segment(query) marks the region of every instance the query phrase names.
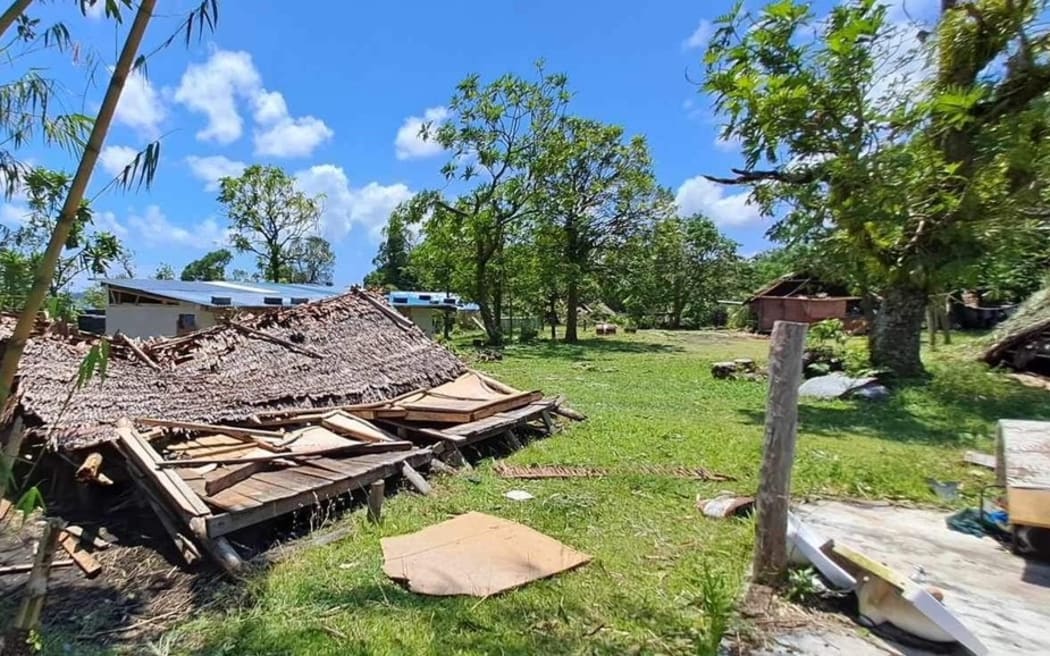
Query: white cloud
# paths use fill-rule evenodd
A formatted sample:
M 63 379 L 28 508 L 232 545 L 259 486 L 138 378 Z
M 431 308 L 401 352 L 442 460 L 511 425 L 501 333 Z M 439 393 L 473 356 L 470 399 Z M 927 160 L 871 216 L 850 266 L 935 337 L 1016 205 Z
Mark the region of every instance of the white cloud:
M 420 131 L 424 123 L 432 123 L 433 130 L 437 128 L 439 124 L 448 118 L 449 112 L 447 108 L 441 106 L 426 109 L 423 116 L 409 116 L 398 130 L 395 140 L 396 157 L 400 160 L 419 159 L 433 156 L 442 152 L 442 147 L 433 137 L 432 133 L 428 139 L 421 138 Z
M 281 157 L 307 157 L 322 143 L 330 139 L 334 133 L 323 121 L 312 116 L 293 118 L 286 115 L 268 129 L 254 132 L 255 155 Z
M 114 116 L 114 121 L 126 125 L 134 130 L 144 138 L 152 140 L 157 138 L 160 133 L 160 126 L 168 114 L 160 96 L 148 80 L 138 71 L 134 71 L 128 78 L 121 94 L 117 109 Z
M 143 243 L 152 246 L 162 246 L 166 247 L 179 246 L 203 250 L 210 249 L 227 242 L 227 232 L 211 217 L 188 228 L 173 224 L 164 214 L 157 205 L 149 205 L 142 214 L 132 214 L 128 220 L 128 225 L 140 236 Z
M 4 203 L 0 207 L 0 223 L 4 223 L 14 227 L 19 227 L 24 223 L 29 211 L 28 207 L 20 204 Z
M 122 239 L 126 238 L 128 234 L 128 229 L 123 224 L 119 222 L 115 214 L 110 211 L 103 211 L 99 212 L 95 211 L 92 217 L 92 225 L 95 230 L 102 232 L 109 232 Z
M 700 21 L 697 27 L 689 37 L 682 42 L 682 50 L 685 51 L 693 49 L 706 48 L 710 39 L 714 32 L 713 27 L 711 22 L 705 19 Z
M 244 162 L 231 160 L 223 156 L 187 156 L 186 162 L 194 176 L 205 182 L 205 191 L 217 191 L 219 187 L 219 180 L 224 177 L 235 177 L 240 175 L 247 166 Z
M 297 186 L 308 194 L 325 194 L 325 209 L 321 219 L 321 231 L 330 238 L 337 240 L 344 237 L 356 224 L 368 230 L 370 238 L 377 241 L 389 215 L 398 204 L 411 198 L 414 194 L 404 183 L 382 185 L 373 181 L 360 188 L 352 188 L 343 168 L 330 164 L 314 166 L 296 174 Z
M 96 2 L 92 5 L 85 7 L 85 13 L 88 18 L 96 20 L 104 17 L 106 0 L 96 0 Z
M 239 110 L 239 103 L 247 103 L 258 129 L 254 130 L 255 154 L 278 157 L 301 157 L 310 155 L 318 146 L 332 137 L 334 133 L 322 120 L 313 116 L 294 117 L 290 114 L 284 96 L 279 92 L 263 88 L 262 79 L 248 52 L 216 50 L 206 62 L 190 65 L 185 72 L 173 98 L 193 111 L 206 115 L 208 123 L 196 136 L 200 140 L 228 144 L 240 138 L 244 131 L 244 121 Z
M 749 202 L 749 192 L 743 192 L 727 195 L 725 187 L 700 176 L 696 176 L 685 181 L 677 190 L 675 201 L 680 215 L 686 216 L 699 212 L 709 216 L 719 227 L 732 226 L 738 227 L 756 224 L 762 219 L 759 207 Z
M 99 164 L 104 171 L 112 177 L 119 175 L 135 158 L 138 153 L 136 149 L 126 146 L 113 145 L 104 147 L 99 156 Z
M 261 78 L 248 53 L 218 50 L 204 63 L 190 64 L 181 79 L 180 84 L 175 92 L 174 99 L 192 110 L 207 115 L 208 125 L 196 135 L 198 139 L 226 144 L 233 142 L 241 136 L 243 129 L 243 122 L 237 110 L 236 96 L 253 97 L 261 91 Z
M 714 142 L 714 145 L 717 150 L 724 152 L 739 152 L 743 143 L 739 137 L 731 137 L 727 139 L 721 136 L 717 136 Z

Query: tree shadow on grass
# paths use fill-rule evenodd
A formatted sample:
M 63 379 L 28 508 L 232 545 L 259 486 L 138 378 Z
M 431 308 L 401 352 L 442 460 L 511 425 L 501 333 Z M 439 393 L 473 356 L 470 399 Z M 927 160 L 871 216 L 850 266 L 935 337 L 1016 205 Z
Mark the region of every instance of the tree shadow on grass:
M 594 355 L 611 354 L 653 354 L 686 352 L 683 347 L 674 345 L 602 338 L 589 338 L 581 340 L 575 344 L 546 340 L 525 344 L 517 344 L 508 347 L 507 354 L 515 358 L 528 359 L 558 359 L 574 361 L 592 360 Z
M 960 445 L 974 441 L 974 435 L 985 437 L 990 436 L 989 428 L 999 419 L 1050 419 L 1050 396 L 1045 391 L 1028 388 L 988 373 L 983 367 L 962 364 L 937 371 L 929 380 L 904 383 L 894 389 L 891 397 L 883 401 L 846 400 L 842 401 L 800 400 L 799 423 L 802 432 L 826 436 L 840 436 L 844 434 L 861 434 L 893 441 L 948 445 L 955 443 Z M 760 424 L 766 419 L 764 410 L 740 410 L 750 421 Z

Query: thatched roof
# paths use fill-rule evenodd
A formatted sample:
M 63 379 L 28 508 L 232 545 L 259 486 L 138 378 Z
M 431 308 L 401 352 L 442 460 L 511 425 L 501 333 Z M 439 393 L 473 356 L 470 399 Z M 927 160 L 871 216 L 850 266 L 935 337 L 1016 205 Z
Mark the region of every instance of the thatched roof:
M 984 355 L 984 360 L 993 366 L 1009 358 L 1009 364 L 1014 365 L 1013 355 L 1019 350 L 1028 347 L 1033 347 L 1036 342 L 1050 341 L 1050 290 L 1049 286 L 1036 292 L 1017 308 L 1010 318 L 1000 324 L 990 338 L 991 343 Z
M 46 436 L 65 448 L 83 448 L 112 439 L 112 426 L 122 416 L 221 422 L 245 421 L 261 411 L 363 403 L 385 400 L 419 388 L 433 386 L 452 380 L 466 370 L 465 364 L 387 306 L 382 298 L 357 289 L 338 297 L 266 313 L 240 316 L 233 321 L 180 338 L 155 340 L 137 344 L 157 368 L 142 359 L 128 343 L 114 339 L 106 380 L 96 379 L 67 399 L 80 364 L 96 338 L 49 329 L 38 333 L 29 341 L 19 371 L 14 410 L 36 436 Z M 0 321 L 0 347 L 10 334 L 11 321 Z

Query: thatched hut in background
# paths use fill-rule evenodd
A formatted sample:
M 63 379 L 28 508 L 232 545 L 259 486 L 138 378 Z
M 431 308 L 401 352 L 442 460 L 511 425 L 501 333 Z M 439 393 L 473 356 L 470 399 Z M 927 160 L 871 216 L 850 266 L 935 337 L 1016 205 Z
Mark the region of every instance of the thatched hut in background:
M 179 338 L 137 342 L 118 336 L 109 340 L 111 351 L 105 380 L 95 378 L 82 389 L 72 392 L 81 362 L 93 344 L 105 339 L 55 325 L 40 325 L 25 350 L 16 383 L 16 393 L 0 414 L 0 432 L 20 417 L 28 438 L 45 438 L 63 450 L 79 450 L 114 440 L 114 425 L 122 416 L 217 422 L 245 422 L 258 412 L 375 402 L 450 381 L 467 371 L 465 365 L 452 353 L 427 337 L 423 331 L 392 309 L 382 298 L 358 289 L 341 296 L 266 313 L 243 315 L 222 325 Z M 0 349 L 4 345 L 15 322 L 10 316 L 0 322 Z
M 991 338 L 991 344 L 985 352 L 983 358 L 990 366 L 1004 365 L 1020 371 L 1027 371 L 1044 375 L 1050 375 L 1050 286 L 1035 293 L 1017 309 L 1011 317 L 1000 325 Z
M 808 323 L 813 323 L 833 318 L 842 320 L 849 332 L 863 332 L 867 326 L 860 308 L 860 297 L 851 295 L 845 286 L 828 282 L 808 273 L 802 272 L 782 276 L 756 292 L 744 302 L 755 319 L 756 330 L 761 333 L 771 332 L 775 322 L 779 320 Z

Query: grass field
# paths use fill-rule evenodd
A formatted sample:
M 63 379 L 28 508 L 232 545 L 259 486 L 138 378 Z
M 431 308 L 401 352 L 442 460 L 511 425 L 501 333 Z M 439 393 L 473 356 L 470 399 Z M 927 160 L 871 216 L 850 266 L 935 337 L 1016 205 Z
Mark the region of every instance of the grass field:
M 759 338 L 729 334 L 651 332 L 570 346 L 545 342 L 509 347 L 503 361 L 481 366 L 514 386 L 564 394 L 591 419 L 549 439 L 533 441 L 506 462 L 628 467 L 637 463 L 700 466 L 737 476 L 736 483 L 712 483 L 630 474 L 597 479 L 533 481 L 503 480 L 492 473 L 492 461 L 484 461 L 474 473 L 438 478 L 435 496 L 425 498 L 404 492 L 388 500 L 382 526 L 371 526 L 359 511 L 343 519 L 357 529 L 352 537 L 277 565 L 231 591 L 228 598 L 153 645 L 156 654 L 224 654 L 688 654 L 707 653 L 708 623 L 739 590 L 750 556 L 752 527 L 746 522 L 706 520 L 695 510 L 695 499 L 727 490 L 752 493 L 756 484 L 766 389 L 763 383 L 713 380 L 709 363 L 735 357 L 766 358 L 768 343 Z M 966 343 L 926 357 L 933 376 L 928 384 L 900 389 L 886 402 L 806 402 L 802 406 L 794 488 L 796 495 L 830 495 L 936 503 L 925 482 L 930 477 L 963 481 L 963 490 L 972 492 L 991 475 L 961 466 L 964 449 L 990 449 L 993 423 L 998 417 L 1050 417 L 1047 392 L 1024 388 L 971 361 Z M 382 574 L 379 538 L 413 531 L 472 509 L 525 523 L 595 557 L 593 562 L 578 570 L 493 598 L 424 598 L 401 589 Z M 503 498 L 504 491 L 525 488 L 537 498 L 520 504 Z

